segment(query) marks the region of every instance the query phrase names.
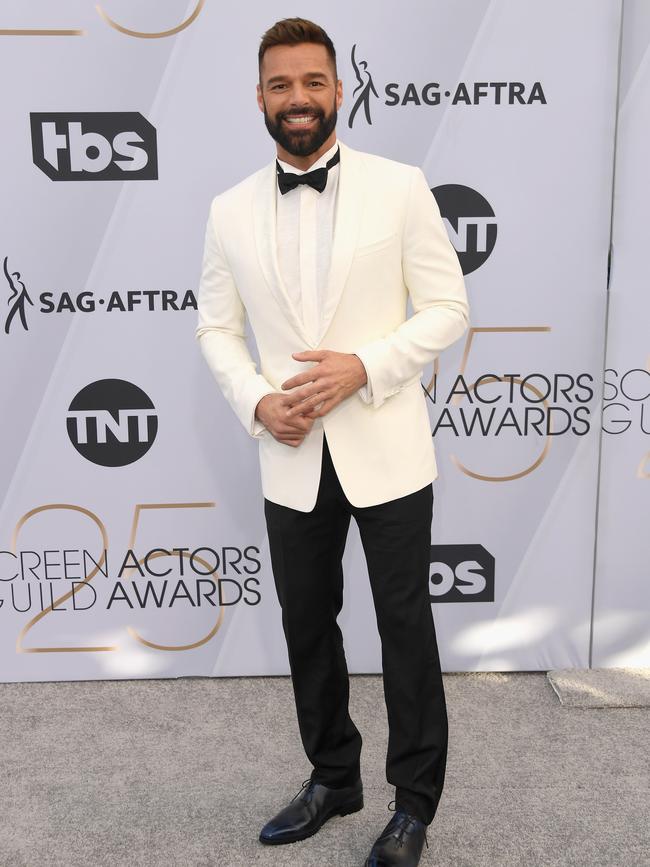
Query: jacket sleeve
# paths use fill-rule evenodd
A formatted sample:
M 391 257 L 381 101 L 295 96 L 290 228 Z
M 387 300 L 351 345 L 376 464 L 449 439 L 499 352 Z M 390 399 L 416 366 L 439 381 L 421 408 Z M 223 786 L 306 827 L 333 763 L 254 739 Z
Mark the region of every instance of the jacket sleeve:
M 221 390 L 246 430 L 253 437 L 260 437 L 265 429 L 263 424 L 255 418 L 255 410 L 260 398 L 277 390 L 258 372 L 246 344 L 245 335 L 245 310 L 236 287 L 218 235 L 215 200 L 212 204 L 206 230 L 202 270 L 198 294 L 198 324 L 195 335 L 199 342 L 201 351 Z
M 354 350 L 366 368 L 373 407 L 379 408 L 388 397 L 398 392 L 415 377 L 447 347 L 463 335 L 468 325 L 469 309 L 463 277 L 457 255 L 448 237 L 435 199 L 421 170 L 414 167 L 409 190 L 402 239 L 402 267 L 404 280 L 412 302 L 414 314 L 389 334 Z

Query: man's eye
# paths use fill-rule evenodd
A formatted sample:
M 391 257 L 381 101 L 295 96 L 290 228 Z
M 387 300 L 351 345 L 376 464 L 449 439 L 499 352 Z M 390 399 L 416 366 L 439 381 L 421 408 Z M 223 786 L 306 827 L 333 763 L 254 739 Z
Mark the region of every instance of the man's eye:
M 283 89 L 286 85 L 282 84 L 277 84 L 273 86 L 272 85 L 271 90 L 279 90 Z
M 309 83 L 314 86 L 319 87 L 323 85 L 323 83 L 319 81 L 313 81 Z

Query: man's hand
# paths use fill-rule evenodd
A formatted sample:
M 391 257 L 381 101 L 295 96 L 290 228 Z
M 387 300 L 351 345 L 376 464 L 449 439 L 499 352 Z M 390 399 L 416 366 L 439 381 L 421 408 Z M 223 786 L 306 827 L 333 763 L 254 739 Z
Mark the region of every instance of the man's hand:
M 363 364 L 357 355 L 328 350 L 318 350 L 292 353 L 292 357 L 299 361 L 313 361 L 318 362 L 308 370 L 289 379 L 282 384 L 282 389 L 286 390 L 303 385 L 289 395 L 292 405 L 285 417 L 287 422 L 294 422 L 301 418 L 312 419 L 326 415 L 329 411 L 355 392 L 367 382 L 367 375 Z
M 313 425 L 313 419 L 297 414 L 288 419 L 288 414 L 294 401 L 293 395 L 286 395 L 278 393 L 273 393 L 265 396 L 258 402 L 255 412 L 256 416 L 279 442 L 295 447 L 299 446 Z

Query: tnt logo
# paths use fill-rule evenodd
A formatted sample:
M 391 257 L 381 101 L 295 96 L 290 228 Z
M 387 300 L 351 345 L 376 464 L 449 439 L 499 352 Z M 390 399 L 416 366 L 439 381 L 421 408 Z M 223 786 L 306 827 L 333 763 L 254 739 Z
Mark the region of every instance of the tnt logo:
M 468 274 L 476 270 L 488 259 L 495 245 L 497 234 L 497 225 L 494 211 L 486 199 L 473 189 L 462 185 L 448 184 L 433 188 L 432 191 L 447 229 L 449 237 L 457 253 L 463 274 Z
M 96 180 L 154 180 L 158 178 L 156 129 L 138 112 L 109 112 L 105 113 L 30 113 L 33 162 L 53 181 Z
M 144 391 L 127 381 L 116 379 L 106 379 L 92 383 L 81 390 L 75 397 L 70 405 L 66 421 L 69 438 L 76 449 L 84 458 L 98 465 L 109 467 L 125 466 L 138 460 L 151 448 L 157 434 L 158 420 L 154 405 Z
M 431 546 L 429 591 L 431 602 L 494 602 L 495 566 L 495 559 L 482 545 L 472 544 L 470 545 L 437 545 Z

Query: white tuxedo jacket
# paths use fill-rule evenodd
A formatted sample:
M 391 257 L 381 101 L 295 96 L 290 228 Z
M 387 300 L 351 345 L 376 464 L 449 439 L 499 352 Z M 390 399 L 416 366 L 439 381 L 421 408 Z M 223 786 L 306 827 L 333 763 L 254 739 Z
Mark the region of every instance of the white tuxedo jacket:
M 276 241 L 276 160 L 214 199 L 210 208 L 198 302 L 199 319 L 196 334 L 205 358 L 225 396 L 249 434 L 258 438 L 263 495 L 273 502 L 307 512 L 315 506 L 320 478 L 323 432 L 327 435 L 332 459 L 345 495 L 354 506 L 366 507 L 404 496 L 428 485 L 437 475 L 431 429 L 421 380 L 422 370 L 446 347 L 462 335 L 468 326 L 468 302 L 457 255 L 449 240 L 436 203 L 421 169 L 354 150 L 340 143 L 341 156 L 331 264 L 318 342 L 309 340 L 279 274 Z M 372 391 L 371 403 L 355 393 L 317 421 L 298 448 L 279 443 L 253 416 L 262 396 L 280 390 L 282 382 L 310 366 L 292 359 L 291 353 L 310 349 L 327 349 L 357 354 L 364 364 Z M 261 359 L 259 373 L 244 340 L 247 315 Z M 407 300 L 410 295 L 414 313 L 407 319 Z

